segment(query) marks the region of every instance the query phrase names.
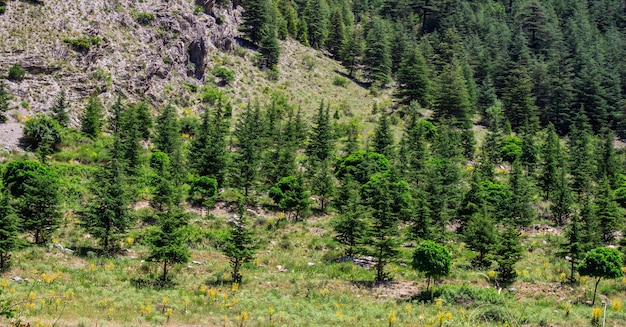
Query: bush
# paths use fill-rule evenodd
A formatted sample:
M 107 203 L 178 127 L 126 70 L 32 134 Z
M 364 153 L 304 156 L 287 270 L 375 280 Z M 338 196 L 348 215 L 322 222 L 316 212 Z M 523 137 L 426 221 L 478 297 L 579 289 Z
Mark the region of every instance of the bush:
M 209 86 L 205 86 L 201 91 L 200 98 L 203 103 L 207 103 L 211 105 L 215 105 L 219 99 L 221 99 L 223 95 L 223 93 L 217 88 Z
M 62 141 L 61 135 L 62 131 L 62 127 L 54 119 L 41 115 L 26 122 L 24 126 L 24 135 L 22 140 L 25 146 L 33 150 L 37 150 L 41 147 L 46 147 L 50 150 L 58 150 L 59 147 Z
M 6 6 L 4 5 L 0 5 L 0 15 L 4 14 L 6 11 Z
M 233 82 L 234 80 L 234 73 L 228 69 L 224 67 L 217 67 L 213 72 L 213 73 L 216 77 L 221 79 L 224 84 L 229 84 Z
M 138 12 L 135 18 L 138 24 L 139 23 L 141 25 L 148 25 L 155 21 L 156 19 L 154 15 L 154 14 L 147 12 Z
M 101 43 L 101 39 L 98 37 L 81 37 L 79 38 L 63 38 L 63 42 L 69 45 L 76 51 L 81 52 L 85 52 L 89 51 L 91 47 L 97 45 Z
M 349 83 L 348 79 L 339 76 L 335 76 L 333 80 L 333 85 L 343 87 L 347 87 L 348 83 Z
M 20 81 L 24 79 L 25 74 L 25 70 L 18 64 L 14 64 L 9 70 L 8 77 L 9 80 Z

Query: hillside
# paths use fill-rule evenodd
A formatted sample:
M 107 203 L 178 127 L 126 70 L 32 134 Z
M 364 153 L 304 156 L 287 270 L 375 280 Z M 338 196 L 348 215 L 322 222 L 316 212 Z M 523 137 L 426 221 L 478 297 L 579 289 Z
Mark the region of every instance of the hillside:
M 625 326 L 626 268 L 626 157 L 623 138 L 626 134 L 626 5 L 620 0 L 575 1 L 555 0 L 306 0 L 93 0 L 0 0 L 0 325 L 22 327 L 93 326 Z

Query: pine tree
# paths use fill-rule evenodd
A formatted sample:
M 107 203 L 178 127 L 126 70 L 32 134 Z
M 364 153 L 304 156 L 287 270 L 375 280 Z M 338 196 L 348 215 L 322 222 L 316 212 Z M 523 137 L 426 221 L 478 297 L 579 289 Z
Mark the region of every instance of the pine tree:
M 328 204 L 332 199 L 336 191 L 335 182 L 331 168 L 330 160 L 326 160 L 317 164 L 316 169 L 311 178 L 311 186 L 310 186 L 312 194 L 317 195 L 318 201 L 320 205 L 320 210 L 326 214 Z
M 66 99 L 66 93 L 62 90 L 57 97 L 54 104 L 51 109 L 54 118 L 62 127 L 67 127 L 69 122 L 70 118 L 67 112 L 68 106 L 69 106 Z
M 308 28 L 308 41 L 311 46 L 317 49 L 323 47 L 328 37 L 328 30 L 330 14 L 329 4 L 324 0 L 308 0 L 304 9 L 303 16 L 304 19 Z
M 602 246 L 602 236 L 600 224 L 598 219 L 596 215 L 596 211 L 589 199 L 583 199 L 582 204 L 580 211 L 580 217 L 582 225 L 582 243 L 585 251 L 588 251 L 596 247 Z
M 499 240 L 494 255 L 498 266 L 496 270 L 498 282 L 503 286 L 507 286 L 514 282 L 517 276 L 515 265 L 522 259 L 524 251 L 520 243 L 520 233 L 514 226 L 510 226 L 499 235 Z
M 570 162 L 570 171 L 573 177 L 572 188 L 577 194 L 579 199 L 588 192 L 592 183 L 592 177 L 594 173 L 594 166 L 592 162 L 593 154 L 593 148 L 591 143 L 590 128 L 584 111 L 579 111 L 575 117 L 570 135 L 570 145 L 569 143 L 571 161 Z
M 595 202 L 597 209 L 596 213 L 602 237 L 602 241 L 606 244 L 611 243 L 614 239 L 614 233 L 619 230 L 623 222 L 623 210 L 620 208 L 615 200 L 614 194 L 609 184 L 608 180 L 605 177 L 600 183 L 598 193 Z
M 346 247 L 346 256 L 351 257 L 358 253 L 358 248 L 366 235 L 367 227 L 365 216 L 367 212 L 365 207 L 361 203 L 361 198 L 359 190 L 359 185 L 353 181 L 345 182 L 346 185 L 344 189 L 347 193 L 346 205 L 341 209 L 341 214 L 335 216 L 332 222 L 333 229 L 335 233 L 335 240 Z
M 107 252 L 116 248 L 115 242 L 119 236 L 124 234 L 126 230 L 130 225 L 129 198 L 124 168 L 128 164 L 125 160 L 125 150 L 126 146 L 123 142 L 124 115 L 128 114 L 128 110 L 124 111 L 120 95 L 115 103 L 112 108 L 113 114 L 110 121 L 110 126 L 113 136 L 113 142 L 108 148 L 109 160 L 96 174 L 92 189 L 94 197 L 83 216 L 82 223 L 87 232 L 101 241 L 103 250 Z
M 562 157 L 560 161 L 559 177 L 557 182 L 555 195 L 550 208 L 555 221 L 558 225 L 562 225 L 566 221 L 568 217 L 572 212 L 572 208 L 573 198 L 571 190 L 570 183 L 567 178 L 566 173 L 566 165 Z
M 581 227 L 581 222 L 579 221 L 579 217 L 573 217 L 570 223 L 566 232 L 566 242 L 561 244 L 561 248 L 562 250 L 561 255 L 566 257 L 567 260 L 570 261 L 570 283 L 575 283 L 575 277 L 574 275 L 577 269 L 578 264 L 585 254 L 583 240 L 583 233 Z
M 243 4 L 244 9 L 243 16 L 243 22 L 242 31 L 249 37 L 252 42 L 258 42 L 261 40 L 262 36 L 261 32 L 264 25 L 271 24 L 272 16 L 272 3 L 268 0 L 246 0 Z
M 406 126 L 402 139 L 401 138 L 398 160 L 400 167 L 399 171 L 407 181 L 416 186 L 420 184 L 421 176 L 423 175 L 427 160 L 429 156 L 425 135 L 426 133 L 424 125 L 420 120 L 417 113 L 413 112 L 409 122 Z
M 189 155 L 190 165 L 199 176 L 208 176 L 216 179 L 220 187 L 224 185 L 228 158 L 228 151 L 226 141 L 229 131 L 229 125 L 228 121 L 225 117 L 222 100 L 219 100 L 215 111 L 205 110 L 202 119 L 202 123 L 191 145 Z M 229 104 L 225 106 L 229 109 Z
M 602 136 L 600 147 L 599 145 L 597 172 L 596 176 L 598 179 L 607 178 L 611 187 L 615 187 L 617 182 L 618 176 L 619 163 L 615 151 L 614 143 L 615 139 L 613 132 L 609 130 L 605 130 Z
M 261 55 L 262 61 L 262 66 L 272 70 L 276 68 L 279 62 L 280 51 L 280 47 L 278 41 L 276 31 L 273 25 L 265 24 L 261 29 L 261 38 L 259 44 L 259 51 Z
M 328 39 L 326 43 L 329 52 L 336 58 L 340 60 L 340 51 L 346 39 L 346 35 L 342 8 L 336 7 L 333 11 L 330 17 L 330 23 Z
M 22 185 L 24 191 L 23 195 L 18 198 L 19 215 L 22 221 L 22 227 L 27 231 L 31 232 L 34 236 L 35 244 L 42 245 L 49 241 L 52 233 L 57 229 L 61 222 L 61 213 L 59 209 L 60 202 L 59 183 L 58 179 L 53 172 L 47 169 L 43 169 L 30 176 L 26 184 Z
M 4 271 L 10 266 L 11 252 L 17 248 L 19 244 L 19 219 L 13 207 L 11 194 L 7 189 L 3 189 L 0 200 L 0 271 Z
M 552 200 L 552 192 L 558 190 L 558 165 L 561 154 L 560 153 L 560 143 L 554 127 L 551 123 L 548 127 L 546 139 L 542 149 L 542 153 L 543 165 L 541 175 L 539 179 L 541 183 L 542 190 L 545 192 L 545 199 Z
M 116 249 L 116 242 L 126 231 L 130 226 L 131 220 L 128 195 L 126 191 L 126 183 L 118 159 L 113 158 L 97 173 L 92 192 L 94 196 L 81 222 L 86 231 L 101 242 L 104 251 L 107 252 Z
M 372 177 L 364 188 L 368 190 L 365 194 L 364 199 L 372 211 L 365 242 L 366 248 L 366 253 L 376 258 L 376 281 L 381 282 L 387 279 L 387 275 L 384 271 L 385 265 L 399 255 L 398 246 L 399 246 L 398 229 L 397 228 L 399 221 L 392 211 L 393 200 L 391 188 L 389 179 L 383 174 L 380 173 Z
M 305 46 L 310 46 L 309 42 L 308 31 L 308 27 L 306 21 L 302 18 L 298 23 L 298 40 Z
M 151 154 L 150 163 L 153 173 L 152 174 L 150 183 L 154 190 L 152 199 L 151 199 L 150 204 L 152 208 L 158 211 L 162 211 L 178 202 L 177 193 L 175 190 L 175 186 L 171 179 L 171 165 L 168 154 L 161 152 L 155 152 Z
M 145 240 L 150 251 L 149 260 L 163 263 L 162 274 L 160 280 L 163 285 L 169 283 L 168 274 L 168 267 L 175 264 L 184 263 L 188 261 L 190 257 L 188 246 L 186 240 L 185 228 L 188 224 L 187 217 L 178 207 L 174 206 L 167 210 L 158 212 L 157 217 L 158 224 L 150 229 L 146 233 Z
M 404 51 L 397 75 L 398 87 L 398 95 L 403 103 L 410 103 L 413 101 L 417 101 L 420 105 L 424 106 L 428 105 L 430 93 L 430 81 L 428 77 L 425 60 L 421 52 L 416 48 L 409 47 Z
M 486 209 L 483 206 L 482 212 L 472 215 L 463 229 L 463 236 L 468 248 L 478 253 L 476 257 L 472 259 L 472 264 L 479 268 L 488 268 L 491 264 L 492 256 L 497 248 L 493 244 L 497 244 L 498 236 L 495 226 L 495 221 L 491 218 Z
M 532 196 L 529 183 L 518 159 L 513 164 L 509 179 L 509 188 L 511 193 L 511 197 L 507 212 L 508 217 L 515 226 L 526 226 L 530 224 L 535 215 L 532 206 Z
M 384 20 L 378 17 L 375 17 L 369 22 L 368 31 L 365 38 L 365 46 L 363 62 L 364 66 L 364 73 L 374 85 L 383 87 L 391 82 L 391 48 L 389 32 Z
M 81 118 L 81 129 L 83 133 L 90 137 L 95 138 L 99 136 L 101 132 L 102 121 L 104 113 L 104 109 L 98 97 L 95 94 L 90 97 L 85 109 L 83 116 Z
M 148 106 L 145 102 L 138 102 L 134 107 L 136 115 L 137 123 L 137 127 L 140 133 L 142 139 L 147 140 L 151 137 L 151 131 L 153 124 L 152 115 Z
M 468 127 L 472 124 L 470 120 L 472 109 L 466 82 L 462 72 L 459 62 L 452 62 L 444 66 L 443 70 L 438 79 L 437 91 L 434 97 L 434 118 L 440 121 L 447 120 L 451 120 L 452 124 L 458 127 Z
M 122 144 L 123 158 L 125 166 L 125 173 L 130 176 L 137 176 L 141 169 L 143 163 L 142 154 L 144 151 L 141 144 L 142 136 L 142 129 L 141 122 L 139 118 L 140 111 L 140 107 L 146 104 L 139 104 L 131 105 L 122 114 L 119 133 L 122 140 Z
M 537 109 L 534 98 L 532 96 L 532 82 L 530 76 L 525 68 L 516 68 L 509 71 L 502 97 L 506 117 L 511 124 L 514 131 L 518 132 L 522 131 L 522 127 L 528 126 L 527 132 L 534 132 L 538 127 L 538 116 Z
M 234 181 L 237 186 L 243 188 L 245 196 L 248 197 L 250 189 L 256 184 L 258 173 L 258 163 L 260 159 L 261 144 L 258 137 L 261 133 L 261 126 L 260 109 L 258 104 L 253 105 L 248 104 L 247 108 L 241 115 L 236 124 L 234 134 L 236 138 L 236 150 L 233 161 L 234 165 Z
M 347 70 L 350 77 L 353 77 L 359 66 L 364 50 L 362 36 L 362 32 L 358 27 L 354 27 L 347 32 L 346 39 L 340 51 L 340 55 L 342 63 Z
M 330 124 L 329 107 L 325 107 L 322 100 L 315 119 L 315 126 L 311 132 L 308 146 L 307 144 L 306 153 L 308 158 L 309 168 L 314 169 L 318 163 L 325 161 L 331 158 L 333 147 L 333 141 L 332 132 Z
M 393 135 L 389 125 L 387 114 L 383 111 L 379 120 L 372 143 L 374 152 L 382 154 L 389 160 L 393 160 L 395 156 Z
M 171 177 L 175 185 L 180 185 L 180 184 L 184 178 L 184 165 L 181 151 L 182 143 L 182 139 L 177 110 L 172 105 L 166 105 L 161 114 L 157 119 L 156 126 L 156 136 L 154 140 L 154 143 L 156 150 L 167 154 L 170 164 L 170 171 Z
M 242 283 L 242 278 L 241 269 L 243 263 L 253 260 L 258 248 L 258 242 L 255 238 L 254 232 L 249 225 L 245 217 L 246 210 L 243 203 L 240 203 L 236 214 L 231 221 L 231 226 L 227 236 L 226 236 L 223 249 L 224 254 L 229 258 L 230 264 L 232 269 L 231 273 L 232 281 L 235 283 Z

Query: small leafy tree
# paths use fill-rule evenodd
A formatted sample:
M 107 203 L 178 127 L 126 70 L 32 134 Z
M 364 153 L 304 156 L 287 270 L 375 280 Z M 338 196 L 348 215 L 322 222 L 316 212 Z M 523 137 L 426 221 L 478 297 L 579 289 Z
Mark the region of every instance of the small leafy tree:
M 599 283 L 602 278 L 609 279 L 613 279 L 623 277 L 622 266 L 622 259 L 621 254 L 618 250 L 609 248 L 600 247 L 591 250 L 587 253 L 582 263 L 578 268 L 580 274 L 584 276 L 588 276 L 597 278 L 595 285 L 592 305 L 595 304 L 597 289 Z
M 269 190 L 269 195 L 280 208 L 289 211 L 293 212 L 294 220 L 298 220 L 301 213 L 307 210 L 309 206 L 308 193 L 300 179 L 294 176 L 283 177 L 274 187 Z
M 428 292 L 430 284 L 432 278 L 436 278 L 446 276 L 450 273 L 451 265 L 451 255 L 445 247 L 432 241 L 424 241 L 414 250 L 413 257 L 412 266 L 417 270 L 424 273 L 428 279 L 427 292 Z
M 239 203 L 238 214 L 234 216 L 231 222 L 231 227 L 225 241 L 223 249 L 223 253 L 229 258 L 232 269 L 231 273 L 232 279 L 234 283 L 241 283 L 242 280 L 241 269 L 243 263 L 248 262 L 253 259 L 258 249 L 258 244 L 254 238 L 254 233 L 247 224 L 245 217 L 245 208 L 243 203 Z

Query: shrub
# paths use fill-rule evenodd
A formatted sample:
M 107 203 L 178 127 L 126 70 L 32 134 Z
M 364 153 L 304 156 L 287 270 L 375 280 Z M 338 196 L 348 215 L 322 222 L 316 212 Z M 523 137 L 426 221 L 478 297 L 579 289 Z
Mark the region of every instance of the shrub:
M 14 64 L 9 70 L 8 77 L 9 80 L 20 81 L 24 79 L 25 74 L 25 70 L 18 64 Z
M 4 5 L 0 5 L 0 15 L 4 14 L 6 11 L 6 6 Z
M 85 52 L 89 51 L 91 47 L 97 45 L 101 43 L 101 39 L 98 37 L 81 37 L 79 38 L 63 38 L 63 42 L 69 45 L 76 51 L 81 52 Z
M 348 83 L 349 83 L 348 79 L 339 76 L 335 76 L 333 80 L 333 85 L 343 87 L 347 87 Z
M 153 13 L 145 12 L 138 12 L 135 18 L 138 24 L 139 23 L 141 25 L 148 25 L 155 21 L 156 19 L 154 14 Z
M 61 133 L 62 129 L 58 122 L 51 118 L 41 115 L 26 122 L 24 126 L 24 135 L 22 140 L 25 146 L 33 150 L 37 150 L 41 147 L 46 147 L 50 150 L 57 150 L 61 143 Z
M 234 73 L 228 69 L 224 67 L 217 67 L 213 72 L 213 73 L 216 77 L 221 79 L 224 84 L 229 84 L 233 82 L 234 80 Z
M 201 91 L 200 98 L 203 103 L 207 103 L 211 105 L 215 105 L 217 102 L 217 100 L 221 99 L 223 95 L 221 91 L 217 88 L 209 86 L 205 86 Z

